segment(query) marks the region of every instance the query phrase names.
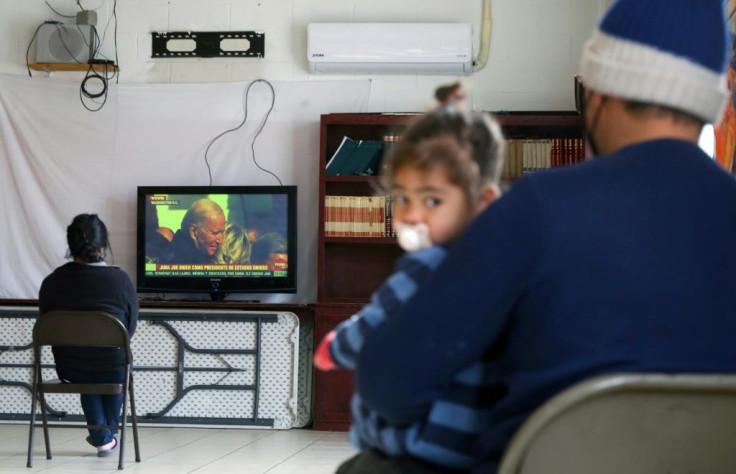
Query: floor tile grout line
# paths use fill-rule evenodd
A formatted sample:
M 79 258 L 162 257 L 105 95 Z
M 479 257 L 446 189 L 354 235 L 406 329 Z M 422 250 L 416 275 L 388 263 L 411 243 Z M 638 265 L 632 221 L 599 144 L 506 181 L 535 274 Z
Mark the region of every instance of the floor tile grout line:
M 295 429 L 281 430 L 259 430 L 242 438 L 228 428 L 209 427 L 181 432 L 179 427 L 151 427 L 141 432 L 143 463 L 137 464 L 132 459 L 133 449 L 131 436 L 126 444 L 126 470 L 132 466 L 136 472 L 155 473 L 159 464 L 168 461 L 167 454 L 176 462 L 181 462 L 181 469 L 170 472 L 185 473 L 212 472 L 216 474 L 243 471 L 230 469 L 239 465 L 252 474 L 292 474 L 304 468 L 302 460 L 313 459 L 326 467 L 304 471 L 312 474 L 334 472 L 330 466 L 336 466 L 351 455 L 349 444 L 342 433 L 331 431 L 319 431 Z M 92 455 L 79 454 L 73 447 L 77 440 L 72 438 L 62 440 L 69 447 L 68 456 L 60 452 L 49 466 L 41 463 L 43 455 L 36 458 L 40 462 L 31 470 L 22 469 L 23 472 L 65 473 L 94 471 L 101 474 L 119 472 L 110 465 L 93 463 Z M 13 426 L 0 423 L 0 436 L 6 441 L 23 446 L 14 453 L 12 465 L 19 469 L 13 470 L 0 469 L 0 474 L 20 472 L 21 463 L 25 468 L 25 454 L 20 461 L 18 455 L 25 451 L 27 436 L 27 425 Z M 238 464 L 243 454 L 248 455 L 251 451 L 264 462 Z M 200 457 L 192 453 L 192 448 L 199 444 L 205 448 L 201 451 L 207 455 Z M 152 456 L 145 439 L 156 445 L 157 453 Z M 191 459 L 177 461 L 178 456 L 175 452 L 190 455 Z M 332 448 L 333 444 L 345 450 L 323 450 L 324 446 Z M 240 451 L 245 451 L 240 455 L 236 455 Z M 228 463 L 231 458 L 235 463 Z M 2 466 L 7 461 L 0 461 Z M 62 430 L 65 434 L 70 430 Z
M 268 433 L 268 434 L 253 440 L 247 443 L 236 448 L 235 450 L 223 455 L 218 458 L 201 465 L 193 470 L 187 473 L 192 473 L 204 468 L 233 454 L 236 452 L 241 450 L 254 443 L 263 439 L 271 437 L 275 435 L 275 433 Z
M 303 448 L 289 456 L 281 460 L 281 461 L 264 472 L 263 474 L 266 474 L 284 463 L 295 456 L 296 456 L 316 443 L 322 440 L 333 432 L 325 432 L 322 436 L 316 439 Z

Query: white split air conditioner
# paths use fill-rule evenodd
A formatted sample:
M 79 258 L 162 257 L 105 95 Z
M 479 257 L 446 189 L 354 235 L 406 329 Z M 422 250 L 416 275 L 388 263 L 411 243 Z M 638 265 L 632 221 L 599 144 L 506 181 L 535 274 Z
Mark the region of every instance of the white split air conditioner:
M 307 49 L 310 74 L 387 74 L 470 75 L 473 66 L 471 25 L 458 23 L 310 23 L 308 27 Z

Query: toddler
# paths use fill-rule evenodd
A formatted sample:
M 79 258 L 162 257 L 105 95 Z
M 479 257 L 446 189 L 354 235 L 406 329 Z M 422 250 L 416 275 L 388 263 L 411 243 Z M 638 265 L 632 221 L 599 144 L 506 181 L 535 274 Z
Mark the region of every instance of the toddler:
M 422 116 L 411 124 L 388 157 L 384 181 L 393 198 L 394 206 L 393 217 L 398 243 L 407 253 L 398 260 L 396 272 L 372 295 L 370 303 L 327 335 L 315 352 L 314 363 L 319 370 L 339 368 L 354 369 L 364 342 L 374 328 L 397 313 L 400 308 L 431 275 L 444 258 L 448 247 L 465 229 L 473 219 L 500 195 L 499 180 L 504 157 L 504 140 L 499 127 L 487 114 L 461 111 L 454 107 L 443 107 Z M 465 469 L 471 466 L 473 442 L 486 425 L 482 412 L 475 407 L 485 406 L 487 375 L 482 364 L 477 364 L 460 373 L 453 384 L 433 403 L 425 422 L 410 426 L 392 426 L 363 404 L 358 395 L 354 394 L 351 406 L 353 422 L 350 433 L 351 442 L 360 449 L 372 448 L 392 457 L 403 456 L 419 458 L 445 468 Z M 471 416 L 457 416 L 461 412 Z

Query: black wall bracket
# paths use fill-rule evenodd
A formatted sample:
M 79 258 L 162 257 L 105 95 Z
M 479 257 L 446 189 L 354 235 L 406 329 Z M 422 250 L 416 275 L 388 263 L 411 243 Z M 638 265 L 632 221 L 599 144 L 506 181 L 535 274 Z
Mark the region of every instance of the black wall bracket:
M 222 32 L 152 32 L 152 58 L 193 57 L 209 58 L 214 57 L 224 58 L 229 57 L 252 57 L 261 58 L 265 57 L 265 33 L 253 31 L 224 31 Z

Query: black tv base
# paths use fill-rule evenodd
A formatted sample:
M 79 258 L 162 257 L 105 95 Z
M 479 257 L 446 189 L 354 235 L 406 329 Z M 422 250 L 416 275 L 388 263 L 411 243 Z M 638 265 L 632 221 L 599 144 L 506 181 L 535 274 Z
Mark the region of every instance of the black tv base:
M 219 302 L 225 301 L 224 300 L 228 294 L 229 293 L 214 291 L 209 293 L 212 301 Z

